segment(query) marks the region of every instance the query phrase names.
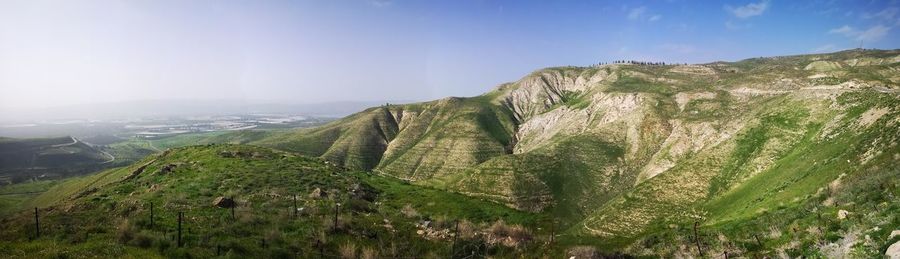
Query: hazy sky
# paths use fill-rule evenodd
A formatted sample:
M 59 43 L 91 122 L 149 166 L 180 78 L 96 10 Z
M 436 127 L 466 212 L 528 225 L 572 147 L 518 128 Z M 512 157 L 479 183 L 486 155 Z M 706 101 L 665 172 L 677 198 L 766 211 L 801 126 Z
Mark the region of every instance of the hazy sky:
M 582 65 L 618 59 L 636 59 L 675 62 L 705 62 L 763 56 L 833 51 L 857 47 L 862 40 L 865 48 L 900 48 L 900 3 L 896 1 L 733 1 L 724 4 L 711 1 L 418 1 L 354 1 L 150 1 L 78 1 L 0 0 L 0 107 L 1 111 L 73 104 L 154 99 L 234 99 L 300 103 L 365 100 L 425 100 L 451 96 L 470 96 L 480 94 L 503 82 L 512 81 L 536 69 L 549 66 Z

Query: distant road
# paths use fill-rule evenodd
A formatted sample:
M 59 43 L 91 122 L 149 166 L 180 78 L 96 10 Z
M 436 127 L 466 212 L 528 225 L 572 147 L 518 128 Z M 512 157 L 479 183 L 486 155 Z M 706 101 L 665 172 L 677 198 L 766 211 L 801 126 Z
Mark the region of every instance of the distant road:
M 75 138 L 71 136 L 68 137 L 73 141 L 72 143 L 68 143 L 62 144 L 51 145 L 51 147 L 60 147 L 73 145 L 79 142 L 78 141 L 76 138 Z
M 886 93 L 895 93 L 899 91 L 897 90 L 891 89 L 879 86 L 877 86 L 873 87 L 873 89 L 879 92 Z
M 110 163 L 114 161 L 115 161 L 115 157 L 112 155 L 104 151 L 98 150 L 100 152 L 110 157 L 110 160 L 103 162 L 102 164 Z

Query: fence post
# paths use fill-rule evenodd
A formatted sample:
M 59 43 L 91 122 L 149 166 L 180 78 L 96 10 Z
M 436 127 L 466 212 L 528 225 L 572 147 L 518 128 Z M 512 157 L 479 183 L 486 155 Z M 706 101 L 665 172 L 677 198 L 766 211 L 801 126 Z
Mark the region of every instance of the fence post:
M 335 205 L 333 221 L 333 226 L 332 231 L 337 231 L 338 217 L 338 210 L 340 206 L 340 203 L 336 203 Z
M 150 225 L 151 229 L 154 228 L 155 224 L 154 217 L 154 206 L 153 202 L 150 202 Z
M 35 239 L 40 238 L 40 229 L 39 218 L 38 209 L 36 206 L 34 209 L 35 231 L 36 235 Z
M 700 237 L 698 234 L 698 228 L 699 222 L 697 221 L 695 221 L 694 227 L 693 227 L 695 239 L 698 251 L 700 256 L 701 256 L 702 258 L 703 254 L 701 246 Z
M 320 258 L 325 258 L 324 255 L 324 247 L 319 239 L 317 237 L 316 241 L 316 245 L 319 249 Z
M 179 212 L 178 216 L 177 235 L 177 247 L 182 247 L 182 228 L 183 212 Z
M 293 217 L 296 218 L 298 213 L 297 210 L 298 210 L 297 203 L 297 196 L 295 193 L 293 196 Z
M 455 223 L 454 237 L 451 248 L 451 252 L 450 257 L 452 258 L 455 254 L 455 249 L 457 241 L 459 234 L 459 220 L 457 219 Z

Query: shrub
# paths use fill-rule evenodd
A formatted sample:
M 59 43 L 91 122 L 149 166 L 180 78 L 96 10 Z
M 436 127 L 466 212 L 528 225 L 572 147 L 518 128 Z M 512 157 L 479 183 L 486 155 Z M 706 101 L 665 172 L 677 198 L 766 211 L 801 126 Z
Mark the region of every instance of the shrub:
M 147 248 L 153 245 L 156 239 L 154 234 L 149 232 L 150 231 L 141 231 L 134 235 L 133 238 L 127 243 L 130 245 L 139 247 L 143 248 Z
M 345 244 L 340 246 L 339 251 L 339 253 L 341 258 L 350 259 L 355 259 L 356 257 L 356 245 L 353 243 L 347 243 Z
M 362 259 L 374 259 L 378 258 L 378 251 L 373 248 L 369 247 L 366 247 L 362 249 L 361 256 Z
M 409 218 L 417 217 L 420 215 L 410 204 L 406 204 L 400 211 L 403 215 Z
M 487 231 L 487 240 L 488 244 L 494 245 L 498 244 L 509 247 L 520 247 L 532 239 L 530 232 L 525 228 L 519 225 L 508 225 L 502 220 L 497 220 Z
M 127 243 L 133 239 L 136 233 L 136 231 L 132 224 L 126 219 L 121 221 L 117 227 L 116 235 L 117 241 L 123 244 Z

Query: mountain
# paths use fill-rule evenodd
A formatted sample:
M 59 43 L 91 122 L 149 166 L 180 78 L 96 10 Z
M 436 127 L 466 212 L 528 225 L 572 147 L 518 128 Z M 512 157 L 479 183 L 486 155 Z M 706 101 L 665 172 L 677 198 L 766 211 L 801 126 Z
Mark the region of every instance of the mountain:
M 488 199 L 525 211 L 552 213 L 562 221 L 570 234 L 622 239 L 622 244 L 672 226 L 700 221 L 706 226 L 757 219 L 778 208 L 805 208 L 817 211 L 827 211 L 861 202 L 840 198 L 847 182 L 885 181 L 873 191 L 883 198 L 897 189 L 898 159 L 898 90 L 900 83 L 900 50 L 850 50 L 836 53 L 762 58 L 694 65 L 659 65 L 611 64 L 587 67 L 561 67 L 538 70 L 517 81 L 501 85 L 484 95 L 468 98 L 449 98 L 423 103 L 374 107 L 318 128 L 266 136 L 242 142 L 317 156 L 352 169 L 366 170 L 428 186 Z M 876 205 L 897 208 L 896 200 Z
M 46 177 L 65 177 L 99 169 L 106 163 L 113 161 L 114 157 L 95 148 L 73 137 L 67 137 L 31 139 L 0 138 L 0 183 L 8 184 L 39 176 Z
M 310 257 L 319 249 L 353 258 L 361 253 L 423 257 L 592 257 L 627 255 L 654 257 L 881 257 L 900 247 L 900 166 L 900 50 L 850 50 L 836 53 L 762 58 L 694 65 L 608 64 L 586 67 L 560 67 L 537 70 L 517 81 L 501 85 L 483 95 L 469 98 L 452 97 L 429 102 L 373 107 L 320 127 L 285 131 L 244 131 L 217 135 L 202 142 L 250 144 L 246 145 L 206 145 L 172 149 L 130 166 L 63 182 L 27 203 L 40 209 L 53 236 L 29 247 L 24 241 L 32 234 L 31 212 L 20 212 L 1 221 L 0 254 L 23 254 L 50 246 L 47 257 L 60 254 L 122 256 L 211 257 L 221 244 L 231 256 Z M 189 248 L 171 248 L 177 211 L 189 213 Z M 316 212 L 298 222 L 291 221 L 291 199 L 294 194 L 305 195 L 300 204 L 315 204 Z M 329 230 L 328 212 L 340 202 L 356 209 L 336 213 L 351 227 Z M 229 210 L 215 207 L 231 196 L 239 204 L 240 224 L 229 223 Z M 161 205 L 162 226 L 150 225 L 148 202 Z M 457 229 L 472 229 L 460 243 L 446 234 Z M 91 246 L 114 239 L 120 244 L 92 253 Z M 96 219 L 119 224 L 76 226 Z M 317 201 L 323 193 L 344 195 Z M 454 228 L 457 219 L 471 225 Z M 245 245 L 258 239 L 259 246 Z

